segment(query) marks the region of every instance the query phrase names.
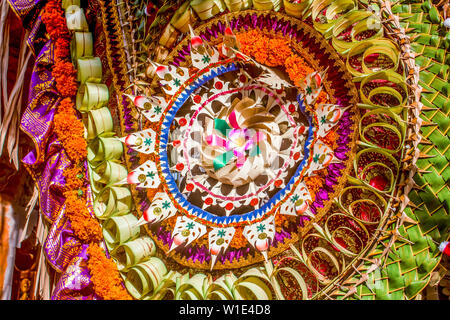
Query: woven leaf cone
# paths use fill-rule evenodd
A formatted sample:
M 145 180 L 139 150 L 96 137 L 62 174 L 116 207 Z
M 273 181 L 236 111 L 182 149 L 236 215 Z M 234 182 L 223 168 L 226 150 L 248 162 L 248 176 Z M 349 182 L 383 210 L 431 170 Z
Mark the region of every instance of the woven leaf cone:
M 388 154 L 379 152 L 393 163 L 398 160 L 399 173 L 391 192 L 376 196 L 377 201 L 387 206 L 382 219 L 369 245 L 356 254 L 345 250 L 330 234 L 329 229 L 317 224 L 306 236 L 318 236 L 332 246 L 339 248 L 343 264 L 337 276 L 329 281 L 323 281 L 317 290 L 308 295 L 299 273 L 291 268 L 285 268 L 298 282 L 303 299 L 413 299 L 429 282 L 431 272 L 436 268 L 440 260 L 439 243 L 448 239 L 449 229 L 449 191 L 448 181 L 450 174 L 448 163 L 450 156 L 448 132 L 448 117 L 450 108 L 448 74 L 450 60 L 445 43 L 446 32 L 439 11 L 431 4 L 408 1 L 394 3 L 383 1 L 355 1 L 353 6 L 347 6 L 339 13 L 346 14 L 348 20 L 337 27 L 344 28 L 334 34 L 334 22 L 313 25 L 335 47 L 344 62 L 351 51 L 351 44 L 338 40 L 339 32 L 360 19 L 354 11 L 368 12 L 372 4 L 378 5 L 385 36 L 399 46 L 402 65 L 398 74 L 391 70 L 380 75 L 399 82 L 408 93 L 408 101 L 393 119 L 398 119 L 399 131 L 404 129 L 404 143 L 399 150 L 397 160 Z M 131 94 L 151 94 L 150 83 L 153 77 L 146 69 L 145 58 L 162 63 L 173 49 L 175 41 L 184 33 L 177 29 L 178 24 L 170 17 L 189 16 L 194 27 L 203 24 L 185 5 L 177 6 L 174 1 L 167 2 L 160 10 L 149 32 L 145 34 L 140 26 L 145 19 L 143 15 L 134 20 L 130 18 L 143 8 L 134 8 L 126 3 L 119 10 L 102 2 L 104 21 L 112 16 L 119 21 L 120 12 L 126 12 L 131 24 L 120 23 L 129 44 L 121 55 L 129 57 L 128 72 L 118 71 L 116 75 L 122 72 L 115 84 L 116 91 Z M 281 270 L 269 263 L 246 271 L 238 277 L 231 273 L 213 281 L 211 277 L 200 273 L 192 276 L 169 272 L 154 293 L 143 298 L 162 298 L 167 288 L 175 289 L 175 299 L 195 295 L 197 299 L 216 297 L 228 299 L 246 299 L 254 295 L 247 295 L 243 287 L 256 287 L 262 298 L 284 298 L 277 276 Z M 308 256 L 303 253 L 302 240 L 296 246 L 292 245 L 285 257 L 294 257 L 303 264 L 308 264 Z M 310 6 L 304 12 L 304 17 L 313 17 L 323 10 L 319 3 L 330 5 L 333 1 L 311 1 Z M 346 188 L 369 189 L 357 178 L 349 178 Z M 345 210 L 339 200 L 331 208 L 335 213 Z M 107 39 L 113 38 L 108 35 L 121 33 L 113 26 L 106 30 Z M 370 150 L 371 143 L 361 143 L 358 151 Z M 354 81 L 364 83 L 364 77 L 355 76 Z M 373 115 L 381 115 L 380 109 L 374 109 Z M 378 42 L 385 51 L 390 49 Z M 319 274 L 313 274 L 318 278 L 323 280 Z M 135 34 L 129 30 L 140 30 Z M 268 282 L 271 290 L 266 290 Z M 181 282 L 175 287 L 176 280 Z
M 401 1 L 391 8 L 391 13 L 399 18 L 400 25 L 405 31 L 411 42 L 411 48 L 415 55 L 415 63 L 421 68 L 418 84 L 422 89 L 420 101 L 423 105 L 420 117 L 423 121 L 420 130 L 421 139 L 418 148 L 420 152 L 416 163 L 417 171 L 413 178 L 415 184 L 408 194 L 409 202 L 403 213 L 413 220 L 402 222 L 401 227 L 397 218 L 387 230 L 398 231 L 399 236 L 386 236 L 368 256 L 371 261 L 367 261 L 359 266 L 353 276 L 347 278 L 340 290 L 335 291 L 331 296 L 338 299 L 412 299 L 423 290 L 430 280 L 430 274 L 439 264 L 441 256 L 438 247 L 439 243 L 448 239 L 450 222 L 449 200 L 450 190 L 449 182 L 450 174 L 449 160 L 450 156 L 449 122 L 450 102 L 449 95 L 450 91 L 449 76 L 450 56 L 444 38 L 450 31 L 443 26 L 443 18 L 436 15 L 437 9 L 427 2 Z

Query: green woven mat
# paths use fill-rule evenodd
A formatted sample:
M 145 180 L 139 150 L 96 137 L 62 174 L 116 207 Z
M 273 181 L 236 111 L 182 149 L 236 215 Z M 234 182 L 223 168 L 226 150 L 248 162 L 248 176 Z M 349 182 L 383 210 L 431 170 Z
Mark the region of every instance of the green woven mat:
M 425 288 L 429 281 L 431 272 L 437 267 L 440 261 L 439 243 L 448 239 L 450 226 L 450 188 L 449 184 L 450 174 L 450 140 L 449 136 L 450 90 L 449 78 L 450 58 L 448 51 L 450 44 L 450 29 L 444 27 L 442 18 L 437 8 L 427 1 L 400 1 L 392 5 L 392 12 L 401 18 L 401 25 L 411 39 L 411 47 L 418 55 L 415 59 L 417 65 L 421 67 L 419 84 L 423 89 L 421 100 L 424 106 L 421 115 L 424 122 L 421 128 L 423 139 L 419 147 L 421 154 L 420 159 L 416 163 L 419 169 L 414 178 L 416 185 L 408 196 L 411 201 L 405 211 L 408 216 L 419 223 L 405 222 L 399 229 L 400 235 L 394 236 L 386 234 L 385 238 L 369 256 L 365 263 L 355 270 L 353 276 L 347 279 L 337 292 L 332 293 L 332 298 L 343 299 L 412 299 Z M 390 229 L 394 231 L 394 222 Z M 382 252 L 389 252 L 383 257 Z

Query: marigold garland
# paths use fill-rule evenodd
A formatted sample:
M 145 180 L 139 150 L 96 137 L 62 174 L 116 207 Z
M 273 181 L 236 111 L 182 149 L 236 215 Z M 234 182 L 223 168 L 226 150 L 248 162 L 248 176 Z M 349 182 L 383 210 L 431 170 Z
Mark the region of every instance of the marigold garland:
M 300 86 L 301 82 L 306 76 L 314 71 L 306 62 L 303 58 L 293 52 L 289 45 L 289 41 L 284 39 L 276 38 L 271 38 L 255 30 L 252 30 L 247 32 L 235 35 L 241 44 L 241 50 L 243 53 L 252 57 L 258 62 L 272 67 L 281 66 L 285 67 L 291 81 L 293 81 L 296 86 Z
M 132 300 L 131 297 L 123 286 L 120 277 L 116 264 L 110 259 L 106 258 L 105 253 L 97 244 L 91 244 L 87 250 L 89 256 L 88 267 L 91 272 L 91 280 L 93 284 L 95 292 L 102 298 L 105 300 Z
M 84 137 L 84 126 L 77 116 L 73 99 L 77 92 L 78 87 L 76 77 L 76 71 L 70 60 L 70 44 L 71 34 L 67 27 L 66 21 L 60 0 L 49 0 L 45 5 L 42 15 L 42 20 L 54 45 L 54 65 L 52 69 L 52 75 L 55 79 L 57 90 L 63 98 L 58 107 L 54 119 L 54 129 L 57 136 L 73 165 L 63 171 L 66 182 L 64 190 L 66 214 L 71 224 L 72 229 L 81 242 L 89 244 L 88 249 L 88 266 L 95 293 L 103 299 L 128 300 L 132 298 L 124 288 L 115 263 L 106 257 L 105 252 L 96 244 L 103 239 L 101 226 L 96 219 L 92 217 L 87 207 L 85 172 L 83 168 L 83 164 L 87 156 L 87 143 Z
M 58 38 L 55 43 L 55 52 L 54 50 L 55 61 L 60 62 L 58 61 L 63 60 L 66 58 L 70 56 L 70 43 L 68 39 L 64 38 Z
M 72 97 L 76 95 L 78 87 L 76 80 L 76 71 L 72 63 L 68 61 L 59 60 L 55 64 L 52 70 L 52 75 L 54 76 L 56 83 L 56 87 L 58 91 L 62 97 Z
M 70 33 L 67 27 L 66 18 L 65 20 L 64 12 L 61 6 L 61 0 L 49 0 L 46 4 L 43 12 L 41 16 L 42 20 L 46 27 L 47 32 L 52 40 L 55 40 L 59 38 L 70 38 Z
M 71 34 L 67 27 L 66 20 L 61 5 L 61 1 L 57 0 L 51 0 L 46 3 L 42 16 L 42 20 L 46 27 L 48 33 L 54 44 L 54 55 L 55 63 L 52 70 L 52 74 L 55 79 L 57 89 L 63 97 L 71 97 L 75 95 L 77 91 L 76 75 L 76 71 L 70 61 L 64 61 L 70 59 L 70 42 Z
M 279 66 L 283 66 L 285 61 L 292 53 L 292 51 L 287 40 L 276 38 L 270 38 L 262 34 L 255 30 L 252 30 L 244 33 L 236 35 L 241 45 L 241 51 L 245 54 L 254 57 L 257 62 L 273 67 Z
M 87 243 L 94 242 L 98 242 L 102 240 L 102 231 L 100 226 L 96 220 L 92 218 L 87 208 L 86 203 L 86 199 L 84 196 L 84 191 L 81 195 L 77 190 L 71 190 L 63 193 L 66 198 L 65 205 L 66 209 L 65 213 L 71 222 L 71 226 L 75 234 L 82 242 Z
M 78 163 L 86 158 L 87 154 L 87 143 L 83 136 L 84 134 L 84 126 L 78 118 L 74 109 L 74 104 L 71 98 L 64 98 L 58 106 L 54 119 L 54 129 L 65 150 L 69 157 L 73 162 Z
M 292 54 L 285 60 L 284 65 L 289 76 L 296 86 L 299 86 L 304 78 L 309 74 L 313 72 L 315 70 L 309 66 L 307 64 L 303 58 L 295 54 Z
M 83 178 L 84 176 L 83 170 L 79 167 L 77 166 L 73 166 L 68 168 L 64 170 L 64 175 L 66 182 L 65 187 L 65 191 L 68 190 L 77 190 L 83 188 L 84 182 Z

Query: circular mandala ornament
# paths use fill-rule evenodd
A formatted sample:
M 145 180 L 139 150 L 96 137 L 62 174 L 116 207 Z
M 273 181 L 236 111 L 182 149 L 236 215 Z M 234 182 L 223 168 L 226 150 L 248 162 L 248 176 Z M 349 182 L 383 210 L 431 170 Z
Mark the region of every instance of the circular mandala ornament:
M 286 6 L 287 15 L 272 7 L 265 11 L 241 10 L 206 1 L 204 6 L 194 2 L 191 7 L 200 17 L 199 21 L 187 3 L 178 8 L 168 26 L 160 29 L 158 43 L 145 67 L 145 75 L 123 97 L 124 122 L 122 142 L 127 146 L 128 176 L 117 183 L 130 185 L 141 234 L 156 243 L 156 260 L 142 260 L 123 272 L 126 282 L 136 289 L 146 283 L 146 289 L 133 294 L 136 298 L 163 297 L 160 287 L 178 282 L 184 285 L 174 298 L 283 298 L 296 299 L 316 298 L 333 292 L 333 286 L 354 270 L 352 266 L 371 250 L 399 203 L 396 199 L 407 129 L 405 106 L 412 101 L 403 71 L 405 67 L 397 41 L 383 36 L 380 15 L 386 8 L 368 11 L 356 2 L 333 6 L 332 2 L 309 1 L 305 7 Z M 194 288 L 212 278 L 206 294 Z M 242 290 L 256 283 L 255 291 Z M 291 16 L 303 17 L 304 22 Z
M 219 26 L 221 19 L 215 19 L 195 30 L 191 28 L 189 37 L 182 41 L 163 63 L 152 62 L 155 94 L 151 96 L 129 96 L 149 124 L 144 130 L 130 134 L 124 141 L 131 148 L 142 153 L 154 150 L 155 158 L 142 160 L 139 166 L 129 173 L 127 181 L 141 188 L 158 189 L 153 197 L 142 197 L 140 225 L 147 224 L 148 233 L 167 254 L 174 252 L 172 256 L 178 263 L 195 268 L 221 269 L 240 268 L 269 258 L 287 248 L 322 210 L 323 203 L 340 183 L 329 179 L 330 189 L 315 190 L 310 188 L 307 181 L 322 174 L 324 180 L 331 175 L 326 171 L 331 167 L 338 175 L 348 167 L 350 158 L 347 154 L 355 135 L 353 127 L 357 113 L 354 96 L 356 91 L 344 66 L 329 45 L 324 42 L 326 56 L 322 58 L 324 65 L 319 64 L 320 53 L 315 46 L 299 46 L 302 42 L 307 43 L 306 34 L 317 35 L 314 30 L 304 24 L 292 26 L 301 42 L 286 41 L 286 31 L 270 32 L 262 27 L 227 27 L 210 40 L 204 37 Z M 270 58 L 272 62 L 260 63 L 251 51 L 241 47 L 241 40 L 245 45 L 246 37 L 253 37 L 258 30 L 266 37 L 257 41 L 271 40 L 274 52 L 277 45 L 282 44 L 286 54 Z M 289 61 L 297 58 L 296 68 L 303 67 L 303 74 L 294 76 Z M 236 232 L 247 241 L 237 245 L 233 240 Z M 244 12 L 231 19 L 232 23 L 250 16 Z M 314 207 L 317 192 L 321 192 L 321 206 Z M 148 142 L 147 150 L 134 142 L 141 139 Z M 326 137 L 331 132 L 336 135 L 332 144 Z M 175 219 L 175 225 L 167 226 L 165 219 Z M 145 139 L 145 135 L 155 136 L 154 142 Z M 340 72 L 347 75 L 342 79 L 335 77 Z M 202 237 L 208 244 L 200 245 Z M 173 59 L 177 54 L 183 61 Z

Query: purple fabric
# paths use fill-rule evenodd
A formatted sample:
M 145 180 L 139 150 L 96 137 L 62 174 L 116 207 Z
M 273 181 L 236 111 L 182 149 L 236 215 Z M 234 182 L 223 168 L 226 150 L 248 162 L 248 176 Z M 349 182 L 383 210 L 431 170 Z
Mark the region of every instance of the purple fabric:
M 51 222 L 49 233 L 43 246 L 47 260 L 62 275 L 52 294 L 52 299 L 98 299 L 83 288 L 90 287 L 91 282 L 89 273 L 87 269 L 86 245 L 82 245 L 79 240 L 75 238 L 69 222 L 65 214 L 63 191 L 65 183 L 63 172 L 71 163 L 53 131 L 53 120 L 56 109 L 61 100 L 60 96 L 55 87 L 55 80 L 52 76 L 51 71 L 54 61 L 54 44 L 49 40 L 45 38 L 45 27 L 42 23 L 40 16 L 43 7 L 46 1 L 40 0 L 9 0 L 12 8 L 30 29 L 28 43 L 34 52 L 36 57 L 30 81 L 30 86 L 27 107 L 21 119 L 21 129 L 33 140 L 35 148 L 26 155 L 22 160 L 30 173 L 34 178 L 39 192 L 40 210 L 47 221 Z
M 59 279 L 59 280 L 54 289 L 52 297 L 53 300 L 96 300 L 100 299 L 98 296 L 92 293 L 87 293 L 91 290 L 86 290 L 91 282 L 90 276 L 86 262 L 88 259 L 87 251 L 88 245 L 82 245 L 79 249 L 77 253 L 73 258 L 70 265 L 66 269 Z
M 30 31 L 27 41 L 27 43 L 35 56 L 41 51 L 42 44 L 45 43 L 46 37 L 46 30 L 44 24 L 43 24 L 39 15 L 41 10 L 47 1 L 48 0 L 8 0 L 11 7 L 18 17 Z

